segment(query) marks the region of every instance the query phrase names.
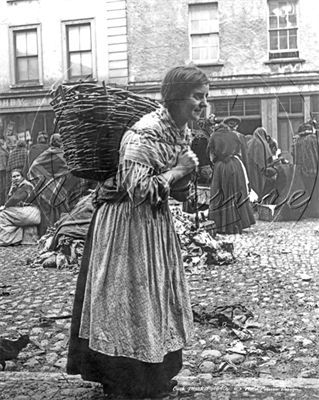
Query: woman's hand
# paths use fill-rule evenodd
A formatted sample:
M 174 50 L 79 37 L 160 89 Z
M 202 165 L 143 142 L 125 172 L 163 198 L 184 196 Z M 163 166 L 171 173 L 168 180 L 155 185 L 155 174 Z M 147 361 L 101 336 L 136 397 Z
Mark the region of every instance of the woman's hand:
M 198 157 L 196 155 L 193 151 L 189 149 L 179 154 L 176 166 L 175 167 L 176 169 L 180 169 L 184 170 L 184 172 L 183 176 L 188 174 L 194 170 L 195 170 L 199 163 Z
M 191 179 L 186 175 L 190 175 L 192 171 L 194 171 L 199 164 L 198 159 L 196 155 L 193 151 L 189 149 L 179 154 L 176 166 L 162 174 L 167 181 L 169 185 L 180 180 L 185 177 L 187 178 L 187 182 Z

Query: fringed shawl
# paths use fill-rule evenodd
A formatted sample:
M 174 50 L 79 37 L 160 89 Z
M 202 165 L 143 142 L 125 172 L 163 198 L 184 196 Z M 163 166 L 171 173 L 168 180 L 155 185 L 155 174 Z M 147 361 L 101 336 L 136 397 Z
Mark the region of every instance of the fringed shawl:
M 162 107 L 151 113 L 146 115 L 124 134 L 119 151 L 120 155 L 117 176 L 106 181 L 97 188 L 94 204 L 97 205 L 106 201 L 118 202 L 128 198 L 135 202 L 144 201 L 148 195 L 151 203 L 156 203 L 160 197 L 162 201 L 164 196 L 169 190 L 168 183 L 159 175 L 176 165 L 179 153 L 184 149 L 189 147 L 191 143 L 191 137 L 190 130 L 187 128 L 180 130 L 166 109 Z

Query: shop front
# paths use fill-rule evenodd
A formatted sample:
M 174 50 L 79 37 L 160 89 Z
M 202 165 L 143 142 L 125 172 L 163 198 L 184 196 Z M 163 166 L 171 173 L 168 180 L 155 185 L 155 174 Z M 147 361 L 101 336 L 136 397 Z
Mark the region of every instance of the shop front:
M 259 86 L 257 81 L 253 84 L 239 82 L 227 82 L 213 84 L 209 94 L 210 104 L 210 112 L 214 113 L 219 121 L 226 117 L 235 115 L 241 118 L 241 123 L 238 128 L 240 132 L 246 135 L 252 135 L 254 131 L 257 127 L 264 127 L 269 135 L 278 141 L 279 147 L 282 151 L 283 156 L 290 161 L 292 161 L 291 149 L 294 135 L 298 132 L 298 127 L 304 122 L 311 118 L 319 117 L 319 84 L 309 77 L 301 82 L 293 82 L 293 80 L 286 80 L 283 82 L 270 82 Z
M 51 98 L 47 93 L 35 94 L 26 93 L 22 94 L 11 93 L 9 94 L 0 94 L 0 138 L 2 138 L 6 141 L 9 148 L 13 146 L 18 139 L 26 140 L 28 144 L 36 142 L 38 132 L 42 131 L 46 131 L 49 136 L 54 132 L 54 113 L 50 104 Z

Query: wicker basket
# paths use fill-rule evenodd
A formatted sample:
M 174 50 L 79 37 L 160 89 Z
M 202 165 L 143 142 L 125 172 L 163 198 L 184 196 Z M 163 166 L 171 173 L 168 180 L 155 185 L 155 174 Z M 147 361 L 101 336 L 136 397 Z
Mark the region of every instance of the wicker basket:
M 258 216 L 259 220 L 266 221 L 277 221 L 277 222 L 282 220 L 280 213 L 281 208 L 276 208 L 273 213 L 271 206 L 263 204 L 259 204 L 257 207 Z
M 109 87 L 103 82 L 102 86 L 86 83 L 81 83 L 73 86 L 61 85 L 54 91 L 51 103 L 56 116 L 58 129 L 62 139 L 64 154 L 69 168 L 72 174 L 79 177 L 99 181 L 103 181 L 116 174 L 118 162 L 118 150 L 123 133 L 143 116 L 159 107 L 159 103 L 154 100 L 141 96 L 120 88 Z

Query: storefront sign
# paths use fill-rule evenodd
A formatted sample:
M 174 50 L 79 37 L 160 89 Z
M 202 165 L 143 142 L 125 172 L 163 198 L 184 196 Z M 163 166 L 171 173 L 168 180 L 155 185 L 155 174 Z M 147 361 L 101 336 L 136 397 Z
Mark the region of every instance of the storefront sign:
M 28 131 L 24 132 L 17 133 L 18 140 L 30 141 L 31 139 L 30 132 Z
M 38 98 L 25 98 L 21 97 L 21 98 L 0 99 L 0 112 L 1 110 L 2 109 L 27 108 L 31 107 L 38 108 L 44 106 L 49 106 L 51 101 L 52 101 L 51 97 L 47 96 L 48 97 Z
M 296 84 L 296 85 L 272 85 L 261 87 L 250 87 L 232 88 L 214 89 L 210 90 L 209 95 L 214 97 L 221 96 L 242 96 L 261 95 L 265 95 L 269 94 L 278 95 L 293 93 L 318 92 L 319 90 L 319 84 L 306 84 L 300 85 Z

